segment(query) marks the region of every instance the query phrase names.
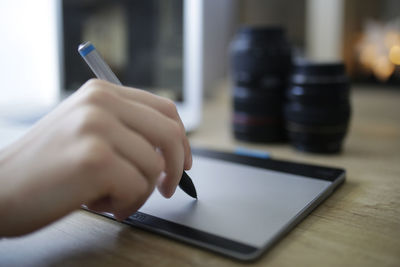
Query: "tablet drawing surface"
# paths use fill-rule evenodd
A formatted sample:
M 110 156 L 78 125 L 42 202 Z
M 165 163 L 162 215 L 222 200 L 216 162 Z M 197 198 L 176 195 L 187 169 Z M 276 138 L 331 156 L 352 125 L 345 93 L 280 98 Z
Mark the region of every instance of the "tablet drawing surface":
M 341 169 L 266 159 L 261 159 L 207 150 L 194 150 L 192 170 L 186 172 L 192 179 L 197 191 L 198 200 L 192 198 L 178 188 L 175 193 L 170 199 L 164 199 L 156 189 L 139 211 L 123 221 L 125 223 L 170 237 L 242 260 L 252 260 L 258 257 L 305 217 L 319 204 L 332 193 L 334 189 L 345 180 L 345 171 Z M 111 214 L 101 213 L 111 218 Z
M 194 156 L 193 169 L 187 172 L 192 178 L 198 193 L 198 200 L 190 198 L 182 190 L 177 190 L 172 198 L 166 201 L 156 189 L 150 198 L 140 210 L 141 212 L 229 239 L 259 248 L 306 206 L 330 185 L 329 181 L 315 179 L 289 174 L 213 159 Z

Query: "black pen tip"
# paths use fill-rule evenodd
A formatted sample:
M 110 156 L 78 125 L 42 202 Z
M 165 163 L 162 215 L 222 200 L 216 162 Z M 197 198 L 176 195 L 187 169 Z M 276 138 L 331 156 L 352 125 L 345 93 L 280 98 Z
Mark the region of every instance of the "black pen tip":
M 189 177 L 185 171 L 182 174 L 181 181 L 180 179 L 179 187 L 186 193 L 190 196 L 197 199 L 197 193 L 194 185 L 191 178 Z

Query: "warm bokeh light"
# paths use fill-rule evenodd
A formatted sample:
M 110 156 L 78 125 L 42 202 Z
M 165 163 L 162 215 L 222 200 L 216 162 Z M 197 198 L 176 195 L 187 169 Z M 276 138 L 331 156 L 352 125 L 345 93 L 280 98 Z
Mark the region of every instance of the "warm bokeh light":
M 389 55 L 390 60 L 393 64 L 400 65 L 400 45 L 394 45 L 396 46 L 391 47 Z
M 400 28 L 395 24 L 388 22 L 386 25 L 379 22 L 372 21 L 368 21 L 365 26 L 363 35 L 358 46 L 358 55 L 359 63 L 369 72 L 370 70 L 377 79 L 383 82 L 387 81 L 393 74 L 397 65 L 400 65 Z
M 395 68 L 394 64 L 390 62 L 386 56 L 381 56 L 376 60 L 374 65 L 373 68 L 374 75 L 380 80 L 383 81 L 385 81 L 390 78 L 395 69 Z
M 400 44 L 400 33 L 395 31 L 389 31 L 385 34 L 385 38 L 384 42 L 387 49 L 391 49 L 394 46 Z
M 360 61 L 363 65 L 365 67 L 369 69 L 373 68 L 374 63 L 377 56 L 376 47 L 375 45 L 371 44 L 367 44 L 360 52 Z

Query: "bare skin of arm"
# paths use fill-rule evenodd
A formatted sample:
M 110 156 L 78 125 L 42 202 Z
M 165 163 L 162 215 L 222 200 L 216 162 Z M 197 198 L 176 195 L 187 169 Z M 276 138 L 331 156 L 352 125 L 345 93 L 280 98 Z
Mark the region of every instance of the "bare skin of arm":
M 0 236 L 14 236 L 26 234 L 42 227 L 60 218 L 77 209 L 83 204 L 94 210 L 113 213 L 118 219 L 122 220 L 140 208 L 156 187 L 167 198 L 173 195 L 180 179 L 183 169 L 190 169 L 192 162 L 190 148 L 183 126 L 173 102 L 141 90 L 119 86 L 103 81 L 94 79 L 89 81 L 40 121 L 23 137 L 0 152 Z

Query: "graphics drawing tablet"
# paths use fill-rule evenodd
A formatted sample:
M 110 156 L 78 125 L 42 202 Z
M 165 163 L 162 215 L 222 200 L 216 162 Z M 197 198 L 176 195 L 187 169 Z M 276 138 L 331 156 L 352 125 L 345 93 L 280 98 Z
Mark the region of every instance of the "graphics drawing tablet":
M 172 198 L 164 199 L 156 189 L 142 207 L 134 214 L 124 221 L 124 223 L 166 236 L 241 260 L 254 260 L 267 250 L 313 210 L 318 205 L 333 192 L 333 190 L 345 180 L 345 171 L 341 169 L 309 165 L 270 159 L 265 159 L 207 150 L 193 149 L 193 165 L 191 170 L 187 172 L 195 184 L 198 196 L 197 200 L 190 197 L 178 188 Z M 101 214 L 112 218 L 111 214 L 103 213 Z

